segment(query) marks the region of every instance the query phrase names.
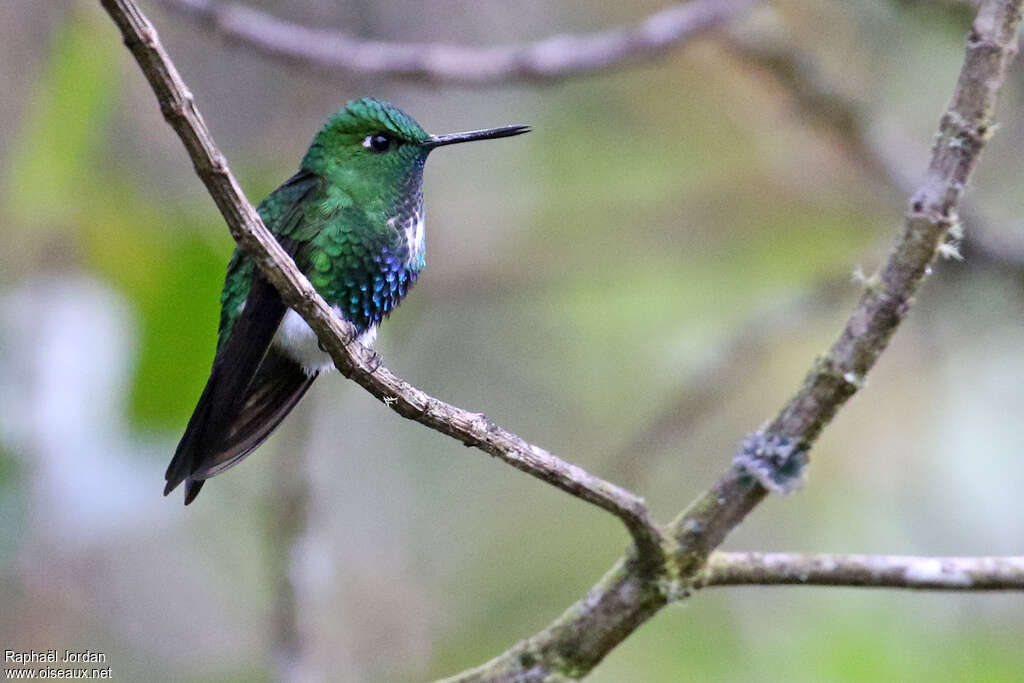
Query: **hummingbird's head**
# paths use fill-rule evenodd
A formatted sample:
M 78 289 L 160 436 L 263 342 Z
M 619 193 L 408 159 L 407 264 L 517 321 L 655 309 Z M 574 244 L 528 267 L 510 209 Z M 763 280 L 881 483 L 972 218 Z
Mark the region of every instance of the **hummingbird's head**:
M 411 117 L 392 104 L 372 98 L 362 98 L 351 102 L 333 114 L 315 138 L 301 166 L 326 178 L 355 194 L 358 201 L 364 191 L 371 195 L 379 193 L 383 187 L 408 188 L 410 182 L 419 184 L 426 156 L 436 147 L 463 142 L 512 136 L 528 132 L 528 126 L 515 126 L 438 136 L 431 136 Z

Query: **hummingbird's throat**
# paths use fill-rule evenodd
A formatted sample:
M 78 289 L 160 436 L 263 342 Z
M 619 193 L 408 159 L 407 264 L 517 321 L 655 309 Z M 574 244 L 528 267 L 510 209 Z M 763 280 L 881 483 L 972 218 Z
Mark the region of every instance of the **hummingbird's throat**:
M 394 228 L 399 228 L 402 232 L 408 254 L 406 266 L 412 269 L 419 270 L 425 266 L 425 223 L 423 205 L 420 201 L 410 212 L 404 215 L 396 215 L 387 220 L 387 225 Z

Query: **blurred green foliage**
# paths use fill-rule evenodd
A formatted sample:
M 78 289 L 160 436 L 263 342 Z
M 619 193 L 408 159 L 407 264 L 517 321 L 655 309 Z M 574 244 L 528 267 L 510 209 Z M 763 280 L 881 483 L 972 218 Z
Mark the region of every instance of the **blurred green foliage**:
M 121 59 L 119 45 L 96 40 L 97 18 L 73 13 L 52 36 L 53 50 L 26 105 L 25 122 L 9 162 L 12 172 L 7 174 L 5 209 L 13 225 L 25 229 L 46 227 L 73 222 L 93 203 L 103 201 L 102 183 L 94 182 L 94 159 L 106 140 L 106 130 L 116 101 L 118 69 Z
M 224 232 L 209 235 L 209 213 L 156 201 L 158 197 L 103 163 L 105 141 L 119 136 L 108 130 L 119 99 L 118 77 L 127 67 L 121 47 L 112 41 L 97 41 L 95 32 L 109 28 L 97 17 L 74 11 L 53 39 L 54 51 L 40 78 L 26 116 L 26 128 L 12 157 L 7 206 L 13 224 L 29 231 L 71 225 L 74 233 L 58 237 L 76 241 L 91 272 L 107 281 L 132 303 L 142 324 L 138 363 L 130 396 L 131 416 L 144 426 L 175 428 L 188 418 L 207 373 L 216 336 L 208 322 L 217 320 L 224 265 L 233 242 Z

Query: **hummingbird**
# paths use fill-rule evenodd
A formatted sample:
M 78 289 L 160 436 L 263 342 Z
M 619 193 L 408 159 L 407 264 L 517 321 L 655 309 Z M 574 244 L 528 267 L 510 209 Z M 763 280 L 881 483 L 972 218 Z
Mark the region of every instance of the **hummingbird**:
M 529 132 L 529 126 L 512 126 L 435 136 L 429 135 L 414 119 L 390 103 L 369 97 L 351 101 L 331 116 L 315 136 L 297 171 L 256 207 L 261 219 L 326 301 L 357 330 L 359 342 L 372 345 L 380 323 L 399 305 L 426 264 L 422 178 L 426 158 L 433 149 L 452 144 L 514 136 Z M 186 506 L 195 499 L 207 479 L 234 466 L 265 441 L 300 400 L 320 373 L 334 369 L 332 359 L 320 348 L 316 335 L 295 311 L 285 306 L 276 288 L 265 279 L 251 257 L 237 246 L 229 263 L 222 293 L 218 340 L 210 375 L 166 472 L 165 496 L 184 481 Z

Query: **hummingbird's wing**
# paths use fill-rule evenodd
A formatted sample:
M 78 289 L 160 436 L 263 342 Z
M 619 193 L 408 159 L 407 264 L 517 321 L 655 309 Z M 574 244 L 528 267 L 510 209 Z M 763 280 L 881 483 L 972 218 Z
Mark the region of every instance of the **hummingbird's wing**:
M 219 344 L 210 376 L 166 473 L 165 496 L 184 481 L 186 485 L 186 505 L 195 498 L 206 479 L 236 464 L 264 441 L 305 394 L 317 374 L 306 374 L 301 366 L 272 347 L 273 338 L 286 312 L 277 290 L 252 266 L 252 279 L 244 305 L 233 321 L 229 336 Z M 299 231 L 305 215 L 303 205 L 321 185 L 318 177 L 301 172 L 277 189 L 261 207 L 261 213 L 284 248 L 296 259 L 302 256 L 302 241 L 283 236 Z M 275 198 L 274 210 L 265 208 Z M 240 263 L 233 261 L 232 269 Z

